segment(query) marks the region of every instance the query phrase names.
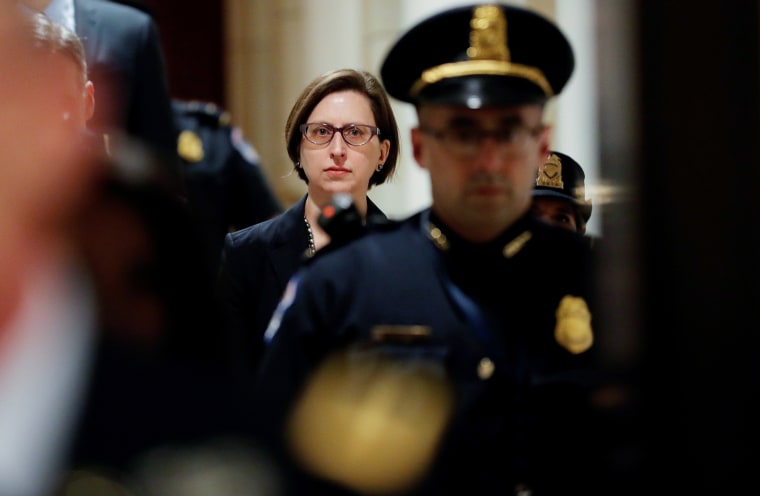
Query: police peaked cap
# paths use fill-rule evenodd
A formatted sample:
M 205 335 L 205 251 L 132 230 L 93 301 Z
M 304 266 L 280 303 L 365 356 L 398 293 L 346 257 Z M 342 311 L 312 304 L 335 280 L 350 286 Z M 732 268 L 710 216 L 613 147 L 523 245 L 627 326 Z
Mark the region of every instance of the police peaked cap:
M 385 58 L 380 72 L 384 87 L 391 96 L 399 100 L 415 104 L 427 102 L 466 106 L 473 108 L 538 103 L 542 103 L 561 92 L 573 72 L 575 61 L 571 45 L 565 36 L 553 22 L 535 12 L 520 7 L 492 3 L 461 6 L 443 11 L 420 22 L 411 28 L 398 39 Z
M 592 209 L 592 201 L 585 198 L 585 174 L 581 166 L 573 159 L 567 155 L 556 151 L 550 151 L 548 157 L 539 169 L 535 186 L 532 193 L 534 197 L 550 197 L 564 199 L 573 203 L 584 222 L 588 222 Z

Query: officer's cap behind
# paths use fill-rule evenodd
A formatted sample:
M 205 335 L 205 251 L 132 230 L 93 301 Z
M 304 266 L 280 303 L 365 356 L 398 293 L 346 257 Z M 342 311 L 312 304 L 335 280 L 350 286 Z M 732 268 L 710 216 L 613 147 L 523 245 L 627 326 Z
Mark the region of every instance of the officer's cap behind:
M 565 199 L 571 202 L 576 206 L 576 210 L 583 220 L 584 224 L 589 220 L 592 209 L 591 200 L 585 197 L 585 174 L 582 168 L 574 159 L 567 155 L 556 151 L 550 151 L 549 155 L 539 169 L 533 193 L 533 197 L 549 197 Z
M 541 104 L 562 90 L 572 74 L 575 62 L 572 48 L 567 38 L 552 21 L 530 10 L 510 5 L 490 4 L 475 4 L 445 10 L 418 23 L 399 38 L 387 55 L 381 67 L 381 76 L 386 90 L 394 98 L 417 105 L 424 103 L 439 103 L 451 105 L 463 105 L 474 109 L 492 105 L 505 106 L 524 104 Z
M 186 127 L 187 122 L 195 123 L 199 122 L 216 127 L 220 127 L 229 126 L 231 122 L 229 112 L 212 102 L 193 100 L 181 100 L 176 98 L 172 100 L 172 107 L 176 118 L 180 127 Z

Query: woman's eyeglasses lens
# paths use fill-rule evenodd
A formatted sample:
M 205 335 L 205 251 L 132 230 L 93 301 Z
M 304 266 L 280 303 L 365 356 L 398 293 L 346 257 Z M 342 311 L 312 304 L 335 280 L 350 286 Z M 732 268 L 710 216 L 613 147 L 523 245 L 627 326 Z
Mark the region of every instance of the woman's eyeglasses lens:
M 373 126 L 357 124 L 353 124 L 342 127 L 334 127 L 328 124 L 320 123 L 308 123 L 300 126 L 300 130 L 305 138 L 312 143 L 318 145 L 323 145 L 329 143 L 332 139 L 335 133 L 339 132 L 346 143 L 355 146 L 360 146 L 365 144 L 370 141 L 373 136 L 381 134 L 379 128 Z

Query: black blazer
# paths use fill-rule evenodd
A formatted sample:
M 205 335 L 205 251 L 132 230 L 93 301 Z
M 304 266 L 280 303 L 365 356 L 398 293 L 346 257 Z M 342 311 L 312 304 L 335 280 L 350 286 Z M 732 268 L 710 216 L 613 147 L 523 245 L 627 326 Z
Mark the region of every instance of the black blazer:
M 173 118 L 170 93 L 161 42 L 156 24 L 150 15 L 137 8 L 103 0 L 74 0 L 76 30 L 83 43 L 85 49 L 89 75 L 95 86 L 96 111 L 89 125 L 102 133 L 114 129 L 122 129 L 130 136 L 139 140 L 161 154 L 167 164 L 170 179 L 179 182 L 181 177 L 178 158 L 176 152 L 178 134 Z
M 242 480 L 238 470 L 248 475 L 258 470 L 247 457 L 254 455 L 264 457 L 256 462 L 267 463 L 266 455 L 258 450 L 256 413 L 247 385 L 215 371 L 190 362 L 149 355 L 129 348 L 123 343 L 110 343 L 105 340 L 96 344 L 89 374 L 89 381 L 83 392 L 80 408 L 73 427 L 70 446 L 65 455 L 59 483 L 61 490 L 53 494 L 68 494 L 72 487 L 80 487 L 84 477 L 95 475 L 127 488 L 123 494 L 133 494 L 163 481 L 167 468 L 172 467 L 173 480 L 192 479 L 194 471 L 214 468 L 221 458 L 228 467 L 239 465 L 241 469 L 234 469 L 236 480 Z
M 218 287 L 225 315 L 225 337 L 231 353 L 231 364 L 236 371 L 251 372 L 256 369 L 263 347 L 263 337 L 271 317 L 291 276 L 295 273 L 304 259 L 308 244 L 308 236 L 303 219 L 306 195 L 279 216 L 226 235 L 222 255 Z M 386 215 L 368 198 L 367 220 L 387 220 Z

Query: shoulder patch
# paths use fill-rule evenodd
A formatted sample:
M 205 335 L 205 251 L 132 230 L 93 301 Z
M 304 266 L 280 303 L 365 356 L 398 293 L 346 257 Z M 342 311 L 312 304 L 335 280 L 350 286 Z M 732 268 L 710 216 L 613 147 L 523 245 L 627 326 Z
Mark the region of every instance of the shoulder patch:
M 299 276 L 297 273 L 289 280 L 282 297 L 277 306 L 269 323 L 264 335 L 264 341 L 265 345 L 271 342 L 279 329 L 282 318 L 286 310 L 290 307 L 294 300 L 298 285 Z

